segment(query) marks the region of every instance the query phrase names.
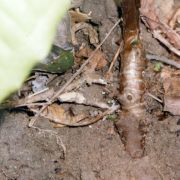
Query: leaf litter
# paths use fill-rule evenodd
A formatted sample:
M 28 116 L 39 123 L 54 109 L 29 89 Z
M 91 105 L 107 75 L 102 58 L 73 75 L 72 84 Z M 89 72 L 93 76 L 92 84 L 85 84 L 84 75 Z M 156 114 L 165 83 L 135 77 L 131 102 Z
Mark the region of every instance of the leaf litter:
M 123 42 L 114 53 L 111 66 L 107 54 L 103 51 L 103 47 L 96 48 L 99 44 L 99 35 L 98 26 L 94 25 L 91 20 L 91 13 L 87 14 L 83 13 L 78 9 L 74 9 L 70 10 L 68 15 L 71 21 L 69 26 L 70 38 L 72 42 L 68 39 L 62 47 L 56 43 L 54 44 L 62 51 L 69 52 L 72 60 L 68 68 L 59 72 L 59 61 L 55 70 L 47 70 L 47 68 L 32 72 L 31 76 L 26 82 L 18 95 L 16 94 L 14 100 L 7 101 L 6 107 L 15 107 L 20 108 L 25 106 L 36 115 L 36 113 L 52 122 L 54 128 L 60 128 L 66 126 L 74 127 L 83 126 L 87 126 L 102 120 L 106 119 L 116 124 L 119 118 L 122 118 L 118 132 L 124 145 L 126 150 L 134 157 L 132 154 L 135 154 L 137 149 L 147 154 L 138 161 L 145 160 L 146 168 L 150 168 L 149 164 L 150 160 L 147 157 L 149 150 L 142 148 L 146 143 L 148 128 L 152 121 L 151 115 L 163 119 L 160 123 L 168 128 L 170 133 L 178 135 L 179 130 L 179 111 L 180 105 L 179 96 L 180 92 L 179 81 L 179 55 L 179 31 L 178 27 L 179 23 L 179 8 L 174 11 L 175 1 L 165 1 L 142 0 L 140 9 L 141 17 L 145 25 L 149 30 L 150 33 L 162 43 L 157 46 L 167 45 L 169 57 L 159 54 L 155 54 L 145 48 L 146 54 L 146 58 L 150 60 L 147 65 L 147 69 L 143 71 L 144 79 L 146 85 L 145 100 L 145 111 L 149 112 L 150 118 L 149 122 L 135 122 L 135 116 L 131 116 L 126 112 L 122 112 L 122 102 L 118 103 L 119 89 L 118 84 L 123 82 L 115 79 L 115 76 L 119 70 L 116 63 L 119 58 L 119 53 L 122 59 L 122 53 L 124 45 Z M 141 166 L 141 175 L 135 173 L 132 178 L 145 178 L 153 176 L 148 169 L 146 174 Z M 93 98 L 93 92 L 86 90 L 91 87 L 100 87 L 100 92 L 97 97 Z M 73 79 L 68 86 L 64 86 L 75 73 L 86 61 L 89 61 Z M 52 65 L 51 61 L 56 62 L 60 56 L 56 53 L 46 59 Z M 60 93 L 56 93 L 64 87 L 66 88 Z M 81 112 L 78 106 L 85 107 Z M 43 105 L 48 106 L 40 112 Z M 155 176 L 159 177 L 158 172 L 154 171 Z M 85 37 L 85 40 L 81 41 L 80 37 Z M 154 47 L 154 52 L 156 52 L 157 47 Z M 158 5 L 163 3 L 163 7 Z M 164 64 L 158 63 L 159 61 Z M 73 110 L 75 107 L 76 111 Z
M 29 81 L 25 86 L 30 86 L 33 92 L 27 93 L 25 97 L 15 101 L 11 101 L 7 103 L 10 107 L 19 107 L 26 106 L 34 112 L 38 112 L 43 103 L 46 104 L 56 93 L 59 88 L 63 86 L 64 82 L 59 82 L 58 86 L 54 83 L 49 86 L 48 84 L 48 80 L 52 73 L 62 74 L 70 72 L 73 68 L 77 68 L 92 55 L 92 58 L 88 65 L 84 67 L 80 76 L 76 78 L 70 85 L 65 88 L 65 92 L 57 97 L 57 99 L 60 104 L 52 104 L 48 110 L 44 109 L 40 115 L 49 119 L 57 123 L 57 119 L 59 119 L 59 124 L 64 124 L 73 125 L 69 122 L 78 123 L 81 119 L 74 121 L 70 114 L 66 113 L 67 118 L 66 119 L 63 110 L 63 103 L 70 103 L 81 104 L 88 106 L 97 107 L 101 109 L 114 109 L 114 106 L 120 107 L 117 105 L 110 106 L 105 102 L 97 100 L 91 100 L 84 96 L 81 90 L 84 86 L 90 86 L 93 84 L 99 84 L 102 86 L 106 86 L 113 80 L 112 76 L 113 72 L 112 68 L 119 54 L 122 50 L 122 42 L 114 56 L 114 57 L 109 69 L 103 77 L 101 71 L 107 67 L 108 61 L 106 56 L 100 48 L 94 52 L 94 48 L 99 44 L 98 29 L 91 24 L 91 13 L 87 14 L 80 12 L 80 8 L 74 10 L 69 10 L 68 15 L 69 16 L 68 21 L 65 26 L 69 28 L 68 32 L 71 34 L 71 40 L 73 45 L 79 45 L 79 49 L 74 52 L 71 50 L 65 50 L 61 47 L 54 45 L 50 54 L 46 59 L 47 64 L 42 64 L 35 67 L 35 79 Z M 172 1 L 168 1 L 168 5 L 160 7 L 154 1 L 146 0 L 148 1 L 142 0 L 140 10 L 142 19 L 145 24 L 151 31 L 156 39 L 155 33 L 161 36 L 163 35 L 166 40 L 172 47 L 178 51 L 178 41 L 176 42 L 179 36 L 177 28 L 179 9 L 173 12 L 174 2 Z M 169 75 L 168 77 L 164 78 L 165 70 L 161 63 L 156 63 L 154 69 L 158 73 L 162 68 L 162 74 L 161 72 L 163 86 L 165 91 L 164 96 L 164 111 L 167 111 L 175 115 L 179 115 L 178 109 L 179 107 L 178 95 L 179 91 L 178 85 L 178 77 L 177 73 Z M 83 43 L 78 42 L 76 35 L 80 31 L 89 37 L 89 42 Z M 157 60 L 161 60 L 160 56 L 150 55 L 146 58 Z M 68 37 L 64 43 L 67 44 L 70 42 Z M 171 60 L 164 62 L 167 64 L 171 64 Z M 56 113 L 58 108 L 61 113 Z M 166 73 L 172 71 L 169 68 Z M 37 71 L 44 72 L 46 74 L 42 74 Z M 68 122 L 62 122 L 69 118 Z M 172 88 L 167 89 L 167 85 Z M 151 4 L 152 8 L 150 10 L 149 8 Z M 70 23 L 70 27 L 66 25 Z M 150 93 L 151 97 L 154 96 Z M 162 42 L 161 39 L 157 39 Z M 32 83 L 32 86 L 28 85 Z M 155 95 L 153 99 L 156 99 Z M 172 52 L 179 55 L 173 51 Z
M 45 64 L 41 64 L 37 65 L 34 69 L 36 75 L 34 80 L 28 80 L 28 84 L 32 84 L 32 93 L 30 93 L 25 97 L 15 101 L 8 102 L 10 106 L 18 107 L 22 107 L 26 106 L 31 111 L 35 113 L 39 112 L 39 107 L 44 103 L 45 105 L 47 101 L 53 97 L 56 92 L 56 89 L 61 87 L 62 83 L 58 88 L 55 84 L 48 85 L 49 74 L 55 73 L 62 74 L 72 68 L 74 61 L 74 57 L 75 57 L 75 67 L 79 65 L 76 62 L 76 61 L 81 63 L 87 59 L 92 56 L 92 58 L 88 65 L 83 70 L 79 78 L 75 79 L 65 90 L 65 92 L 57 97 L 61 105 L 53 104 L 44 109 L 40 115 L 49 119 L 57 124 L 66 125 L 71 126 L 76 124 L 83 119 L 88 118 L 84 114 L 75 116 L 70 116 L 69 112 L 65 112 L 63 108 L 63 103 L 69 103 L 82 104 L 86 106 L 90 106 L 95 107 L 106 110 L 104 114 L 103 112 L 96 116 L 98 120 L 103 117 L 103 114 L 108 115 L 112 110 L 112 113 L 118 109 L 119 105 L 114 104 L 111 106 L 107 103 L 99 100 L 86 97 L 78 90 L 84 86 L 90 86 L 93 84 L 107 85 L 107 81 L 96 71 L 98 71 L 104 68 L 107 64 L 106 56 L 100 49 L 95 52 L 92 48 L 88 47 L 89 45 L 82 44 L 79 50 L 75 52 L 73 57 L 72 51 L 63 50 L 60 46 L 53 45 L 50 55 L 46 59 Z M 72 42 L 75 46 L 73 39 L 76 35 L 76 31 L 83 29 L 82 33 L 86 34 L 89 38 L 89 43 L 95 47 L 99 44 L 98 35 L 96 31 L 91 24 L 85 23 L 87 21 L 91 19 L 90 16 L 82 13 L 77 9 L 75 11 L 71 10 L 69 12 L 71 19 L 71 28 Z M 90 123 L 95 121 L 91 119 L 89 123 L 88 120 L 85 124 L 92 124 Z M 79 29 L 75 29 L 78 25 Z M 43 74 L 40 73 L 43 72 Z
M 45 104 L 55 95 L 57 90 L 65 83 L 60 81 L 58 86 L 53 82 L 50 87 L 47 82 L 51 75 L 51 73 L 56 73 L 61 74 L 72 71 L 73 68 L 77 68 L 93 54 L 94 55 L 91 60 L 81 73 L 81 75 L 74 80 L 70 85 L 65 88 L 65 92 L 57 97 L 60 104 L 52 104 L 49 109 L 42 110 L 41 116 L 46 117 L 57 123 L 57 115 L 59 120 L 59 124 L 66 124 L 71 125 L 81 120 L 74 121 L 72 116 L 66 114 L 67 118 L 66 119 L 64 113 L 53 113 L 58 111 L 62 112 L 63 108 L 63 103 L 69 103 L 82 104 L 88 106 L 97 107 L 101 109 L 114 109 L 114 105 L 111 107 L 105 102 L 97 100 L 91 100 L 84 96 L 81 90 L 84 86 L 90 86 L 93 84 L 99 84 L 102 86 L 107 86 L 110 81 L 113 81 L 113 72 L 112 68 L 119 54 L 122 50 L 122 42 L 115 54 L 112 63 L 109 68 L 104 77 L 99 72 L 106 68 L 108 63 L 106 55 L 99 49 L 93 53 L 94 49 L 92 47 L 97 47 L 99 40 L 96 26 L 95 29 L 91 23 L 91 13 L 87 14 L 83 13 L 78 8 L 74 10 L 69 10 L 68 14 L 69 18 L 65 18 L 67 22 L 70 26 L 65 25 L 71 35 L 71 40 L 73 45 L 79 45 L 79 49 L 74 52 L 71 50 L 65 50 L 58 46 L 54 45 L 50 54 L 46 59 L 47 64 L 42 64 L 35 67 L 35 79 L 29 81 L 25 86 L 29 86 L 33 90 L 23 98 L 15 101 L 11 101 L 7 103 L 9 106 L 18 107 L 26 106 L 31 110 L 36 113 L 39 111 L 39 107 L 44 103 Z M 143 21 L 151 31 L 153 35 L 157 33 L 160 34 L 164 34 L 167 42 L 168 40 L 172 47 L 178 51 L 178 44 L 175 40 L 178 35 L 177 27 L 176 23 L 178 23 L 178 8 L 174 13 L 173 10 L 174 5 L 172 1 L 168 1 L 168 5 L 158 9 L 159 6 L 153 1 L 144 1 L 142 0 L 140 12 Z M 170 76 L 166 80 L 164 76 L 165 68 L 160 63 L 156 63 L 153 69 L 159 73 L 162 68 L 162 74 L 161 72 L 163 86 L 165 90 L 164 99 L 164 111 L 168 111 L 175 115 L 179 115 L 178 109 L 179 105 L 178 100 L 178 95 L 179 91 L 177 83 L 178 80 L 173 76 L 173 80 Z M 89 36 L 89 42 L 79 44 L 81 43 L 76 38 L 76 33 L 82 30 L 82 34 Z M 146 58 L 158 60 L 163 58 L 157 55 L 150 55 Z M 166 88 L 168 82 L 171 82 L 172 91 Z M 67 44 L 70 42 L 68 37 L 64 43 Z M 167 64 L 171 64 L 171 60 L 164 62 Z M 157 98 L 150 93 L 149 94 L 156 99 Z M 69 118 L 68 122 L 62 122 Z M 150 4 L 153 8 L 149 9 Z M 45 72 L 45 74 L 41 74 L 40 72 Z M 168 73 L 171 70 L 167 70 Z M 28 85 L 32 83 L 32 86 Z M 171 92 L 177 92 L 174 94 Z

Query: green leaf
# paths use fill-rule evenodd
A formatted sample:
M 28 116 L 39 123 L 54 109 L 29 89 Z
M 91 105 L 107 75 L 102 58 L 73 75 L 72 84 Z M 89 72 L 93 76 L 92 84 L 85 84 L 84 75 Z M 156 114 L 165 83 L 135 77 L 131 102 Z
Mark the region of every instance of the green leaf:
M 132 43 L 130 43 L 132 47 L 134 47 L 140 43 L 139 39 L 138 38 L 134 38 L 131 42 Z
M 117 120 L 117 116 L 114 112 L 113 114 L 108 115 L 106 119 L 110 121 L 116 121 Z
M 73 52 L 69 50 L 64 50 L 61 48 L 54 45 L 52 48 L 52 52 L 49 54 L 54 53 L 56 53 L 57 57 L 58 56 L 54 61 L 53 58 L 52 59 L 51 55 L 49 55 L 51 60 L 52 61 L 48 64 L 40 63 L 34 68 L 32 68 L 36 70 L 45 71 L 51 73 L 63 73 L 70 69 L 74 64 L 74 59 Z
M 163 66 L 164 65 L 160 62 L 158 62 L 154 64 L 154 71 L 159 72 L 160 72 Z
M 0 102 L 10 94 L 19 88 L 25 79 L 28 75 L 32 67 L 40 60 L 45 58 L 49 51 L 56 31 L 56 27 L 59 21 L 59 20 L 67 9 L 70 3 L 70 0 L 15 0 L 11 1 L 5 0 L 0 0 L 0 20 L 1 24 L 0 33 Z

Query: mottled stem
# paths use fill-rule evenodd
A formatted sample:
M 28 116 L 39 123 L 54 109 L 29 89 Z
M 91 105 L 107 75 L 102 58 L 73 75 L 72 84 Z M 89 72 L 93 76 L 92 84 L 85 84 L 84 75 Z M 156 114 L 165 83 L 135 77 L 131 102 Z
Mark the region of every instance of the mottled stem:
M 145 89 L 142 73 L 145 67 L 145 61 L 143 57 L 143 50 L 141 42 L 139 36 L 139 12 L 140 0 L 123 0 L 121 5 L 124 23 L 123 29 L 124 49 L 121 58 L 121 62 L 120 85 L 120 102 L 122 106 L 123 113 L 120 114 L 120 120 L 116 124 L 118 130 L 121 131 L 125 139 L 125 145 L 126 149 L 132 157 L 137 158 L 143 156 L 143 151 L 141 143 L 142 139 L 141 133 L 139 129 L 139 123 L 144 117 L 145 112 L 144 107 L 143 96 Z

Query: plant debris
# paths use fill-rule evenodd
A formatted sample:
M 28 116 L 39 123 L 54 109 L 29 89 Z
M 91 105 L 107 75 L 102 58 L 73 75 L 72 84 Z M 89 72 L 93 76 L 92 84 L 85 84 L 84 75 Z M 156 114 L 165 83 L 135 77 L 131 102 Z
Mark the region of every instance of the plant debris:
M 1 141 L 3 145 L 1 149 L 3 169 L 0 173 L 0 180 L 3 171 L 3 178 L 16 179 L 36 170 L 38 175 L 33 179 L 38 179 L 39 173 L 44 174 L 42 178 L 65 179 L 98 179 L 158 179 L 179 179 L 178 162 L 178 153 L 180 130 L 180 103 L 179 70 L 180 66 L 179 59 L 179 32 L 179 16 L 180 12 L 177 0 L 128 0 L 118 1 L 118 12 L 112 0 L 85 0 L 73 0 L 74 6 L 68 11 L 63 20 L 57 27 L 57 34 L 50 53 L 41 63 L 35 67 L 24 83 L 23 87 L 0 105 L 0 111 L 4 108 L 13 109 L 11 117 L 12 121 L 2 121 Z M 26 161 L 27 157 L 26 147 L 34 157 L 35 169 L 31 161 Z M 17 177 L 11 174 L 11 165 L 17 166 Z M 6 149 L 19 148 L 19 142 L 21 146 L 19 153 L 14 153 Z M 45 164 L 46 165 L 45 174 L 40 168 Z M 21 159 L 23 152 L 25 157 L 23 161 Z M 9 152 L 9 159 L 5 156 Z M 43 159 L 42 164 L 38 159 Z M 3 120 L 3 112 L 0 119 Z M 27 128 L 28 122 L 31 128 Z M 25 162 L 25 168 L 23 163 L 18 162 Z M 19 141 L 19 135 L 22 140 Z M 12 158 L 18 161 L 11 160 Z
M 159 0 L 158 3 L 154 3 L 157 1 L 151 0 L 141 0 L 141 6 L 140 10 L 142 19 L 147 27 L 150 29 L 154 37 L 157 39 L 167 47 L 174 53 L 179 56 L 180 56 L 180 50 L 179 52 L 180 46 L 180 35 L 174 25 L 174 21 L 178 23 L 177 18 L 177 12 L 173 12 L 174 1 L 172 0 L 166 0 L 166 2 Z M 156 7 L 156 6 L 159 2 L 161 8 Z
M 180 115 L 180 110 L 179 112 L 180 106 L 180 73 L 179 69 L 178 71 L 171 70 L 170 68 L 163 68 L 163 70 L 161 74 L 161 77 L 163 82 L 164 92 L 165 90 L 164 97 L 164 111 L 167 111 L 173 114 L 174 115 Z
M 48 108 L 44 110 L 41 114 L 41 116 L 46 118 L 55 123 L 63 125 L 63 126 L 60 126 L 63 127 L 64 125 L 69 124 L 67 125 L 71 126 L 69 125 L 77 123 L 88 117 L 88 115 L 84 113 L 79 113 L 78 115 L 74 116 L 70 114 L 70 112 L 64 110 L 66 109 L 62 108 L 64 107 L 57 104 L 53 104 L 49 106 L 48 107 Z M 31 110 L 34 112 L 38 111 L 37 110 L 33 108 Z
M 53 45 L 52 50 L 48 57 L 46 58 L 46 62 L 42 63 L 40 63 L 33 69 L 36 71 L 41 71 L 51 73 L 63 73 L 70 69 L 71 69 L 74 64 L 74 55 L 72 51 L 70 50 L 65 50 L 57 46 Z
M 70 10 L 69 12 L 71 19 L 71 27 L 72 43 L 73 45 L 77 45 L 79 44 L 77 39 L 76 36 L 76 32 L 81 31 L 83 32 L 83 34 L 89 37 L 90 44 L 94 45 L 96 47 L 98 45 L 99 41 L 98 34 L 97 32 L 91 24 L 87 23 L 91 18 L 90 15 L 85 14 L 80 12 L 79 9 L 74 10 L 76 11 Z

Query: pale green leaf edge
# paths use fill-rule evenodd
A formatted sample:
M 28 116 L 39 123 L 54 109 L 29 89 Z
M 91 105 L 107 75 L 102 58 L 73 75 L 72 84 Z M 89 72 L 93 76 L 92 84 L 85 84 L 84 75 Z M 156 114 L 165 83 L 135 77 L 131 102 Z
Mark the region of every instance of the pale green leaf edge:
M 70 4 L 70 0 L 25 0 L 16 0 L 10 1 L 4 0 L 0 0 L 0 20 L 2 28 L 0 28 L 0 102 L 2 102 L 6 97 L 19 88 L 24 81 L 27 77 L 31 69 L 36 63 L 38 61 L 43 59 L 47 55 L 52 43 L 54 37 L 56 32 L 56 27 L 60 19 L 68 8 Z

